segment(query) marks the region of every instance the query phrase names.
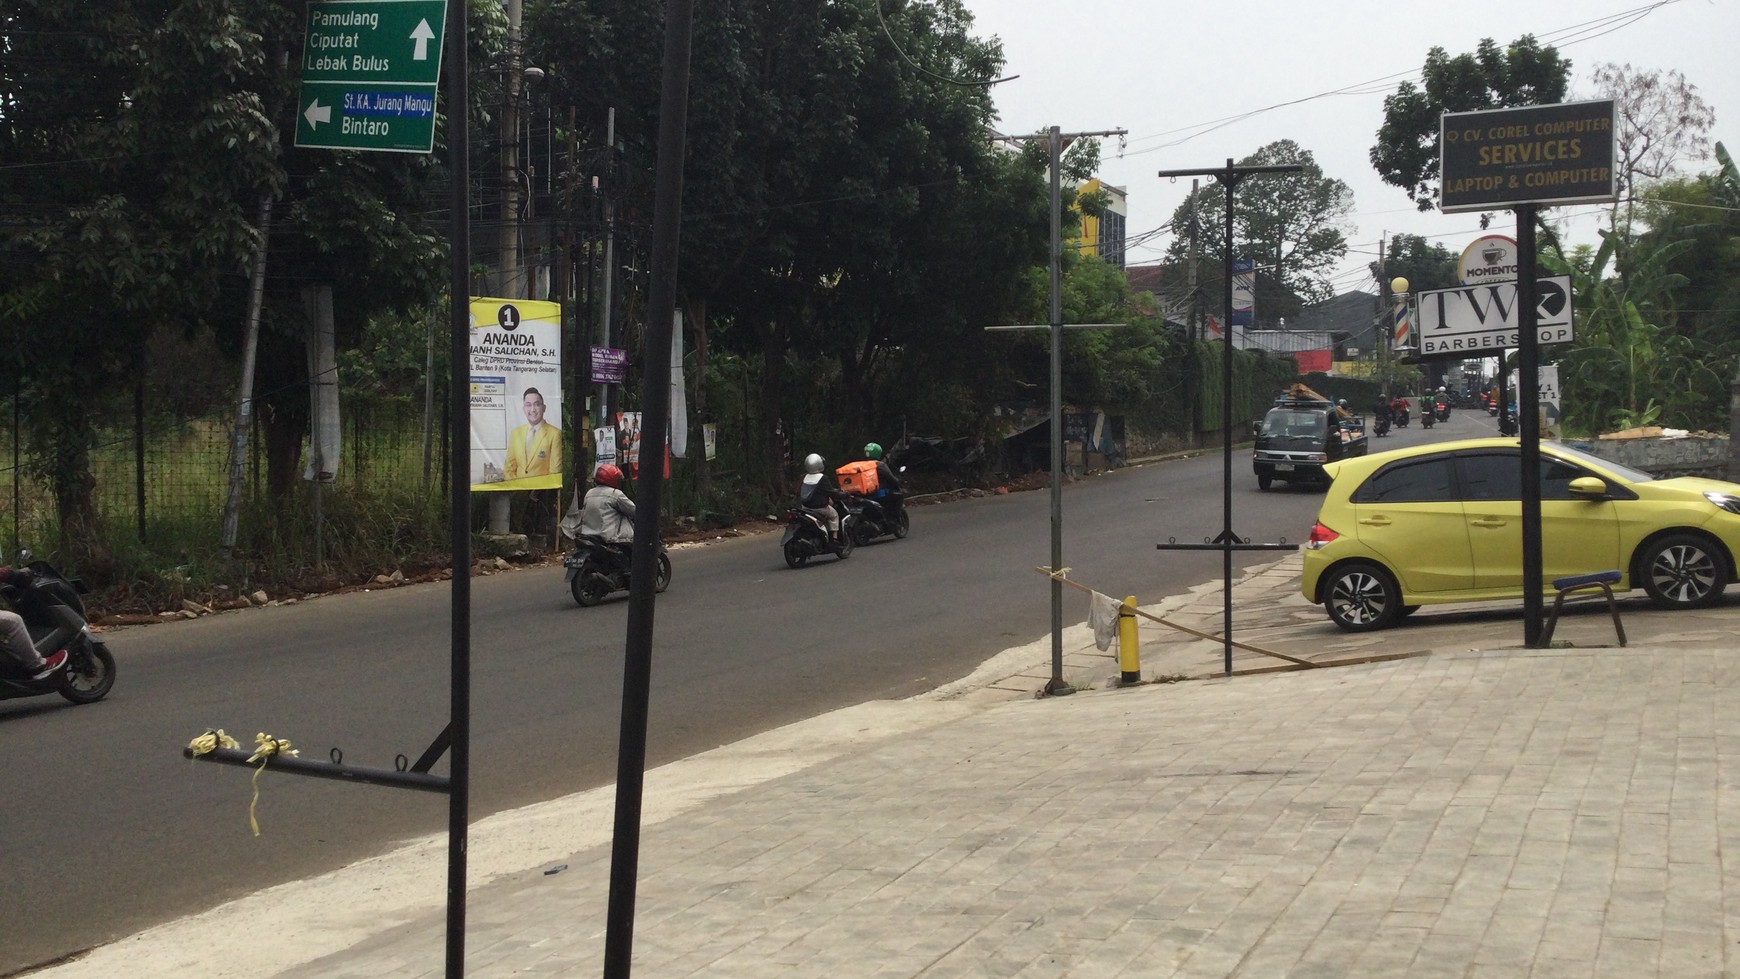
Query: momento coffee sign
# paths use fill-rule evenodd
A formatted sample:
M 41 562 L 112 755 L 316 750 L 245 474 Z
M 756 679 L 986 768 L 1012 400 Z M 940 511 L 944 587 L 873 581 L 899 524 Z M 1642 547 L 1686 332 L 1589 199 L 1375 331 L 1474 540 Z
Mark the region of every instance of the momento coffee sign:
M 1615 104 L 1611 99 L 1463 113 L 1445 113 L 1441 118 L 1441 210 L 1446 213 L 1507 209 L 1520 204 L 1555 205 L 1614 201 L 1617 193 L 1615 162 Z

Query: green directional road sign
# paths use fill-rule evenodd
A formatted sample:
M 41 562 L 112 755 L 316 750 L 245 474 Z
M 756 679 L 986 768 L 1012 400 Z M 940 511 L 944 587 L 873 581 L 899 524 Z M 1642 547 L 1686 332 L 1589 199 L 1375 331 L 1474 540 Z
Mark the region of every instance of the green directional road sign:
M 436 92 L 439 80 L 446 0 L 313 0 L 308 6 L 295 146 L 302 147 L 428 153 L 433 147 Z

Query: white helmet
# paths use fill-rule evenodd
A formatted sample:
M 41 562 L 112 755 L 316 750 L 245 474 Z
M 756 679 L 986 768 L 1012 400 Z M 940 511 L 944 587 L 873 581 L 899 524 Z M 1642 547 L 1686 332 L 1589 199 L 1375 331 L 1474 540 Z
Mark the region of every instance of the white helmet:
M 815 453 L 811 453 L 805 458 L 804 463 L 806 472 L 810 474 L 819 474 L 823 472 L 825 466 L 825 462 L 822 456 Z

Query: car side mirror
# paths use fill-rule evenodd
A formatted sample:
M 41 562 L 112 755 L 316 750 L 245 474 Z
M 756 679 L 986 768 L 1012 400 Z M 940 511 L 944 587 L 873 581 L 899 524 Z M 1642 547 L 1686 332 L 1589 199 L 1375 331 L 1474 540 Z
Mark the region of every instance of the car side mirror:
M 1607 484 L 1601 479 L 1590 475 L 1573 479 L 1568 485 L 1568 489 L 1572 494 L 1593 499 L 1605 498 L 1607 494 Z
M 1253 437 L 1262 435 L 1262 423 L 1259 421 L 1253 421 L 1251 424 L 1251 432 Z

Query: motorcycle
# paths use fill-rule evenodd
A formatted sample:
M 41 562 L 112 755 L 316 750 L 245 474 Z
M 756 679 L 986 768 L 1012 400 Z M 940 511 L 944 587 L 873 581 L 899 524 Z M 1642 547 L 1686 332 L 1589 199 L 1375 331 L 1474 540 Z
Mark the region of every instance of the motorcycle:
M 856 544 L 858 518 L 849 510 L 835 504 L 841 511 L 841 538 L 838 545 L 831 540 L 823 517 L 816 511 L 796 505 L 787 508 L 785 517 L 786 527 L 781 543 L 782 554 L 789 568 L 802 568 L 814 557 L 828 553 L 835 554 L 841 561 L 849 557 Z
M 1374 423 L 1374 435 L 1377 437 L 1387 436 L 1391 423 L 1389 417 L 1385 416 L 1379 416 Z
M 1422 411 L 1421 420 L 1422 427 L 1428 429 L 1432 428 L 1437 417 L 1436 412 L 1429 406 Z
M 865 545 L 880 537 L 892 536 L 896 539 L 903 539 L 908 535 L 910 522 L 903 500 L 903 493 L 891 492 L 881 499 L 865 496 L 852 496 L 846 505 L 848 512 L 854 519 L 853 541 L 857 545 Z
M 1396 409 L 1394 416 L 1394 426 L 1397 428 L 1406 428 L 1409 421 L 1409 412 L 1406 408 Z
M 1438 421 L 1443 422 L 1447 422 L 1450 416 L 1451 407 L 1448 401 L 1439 401 L 1436 406 L 1435 413 Z
M 563 559 L 568 584 L 575 602 L 584 607 L 596 606 L 613 592 L 627 590 L 630 586 L 632 555 L 629 543 L 614 543 L 597 536 L 583 534 L 577 540 L 573 551 Z M 670 583 L 672 571 L 666 548 L 661 542 L 656 558 L 655 593 L 663 593 Z
M 34 680 L 9 661 L 0 664 L 0 700 L 57 693 L 74 704 L 94 703 L 104 698 L 112 689 L 116 674 L 115 660 L 102 639 L 89 631 L 81 596 L 90 592 L 80 579 L 66 577 L 46 561 L 32 561 L 28 550 L 20 550 L 20 565 L 35 574 L 29 583 L 0 585 L 0 594 L 23 619 L 36 650 L 44 656 L 65 648 L 68 662 L 61 670 L 43 680 Z

